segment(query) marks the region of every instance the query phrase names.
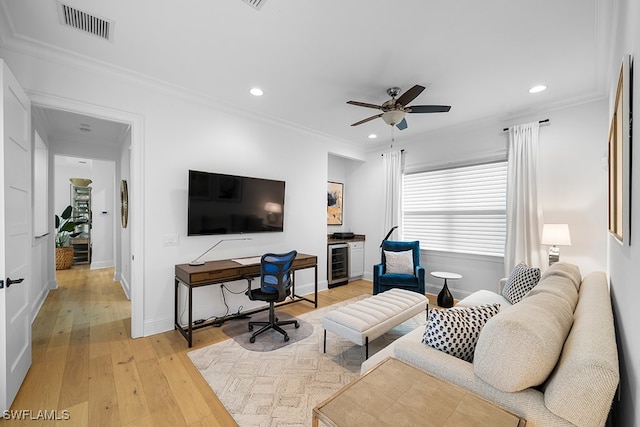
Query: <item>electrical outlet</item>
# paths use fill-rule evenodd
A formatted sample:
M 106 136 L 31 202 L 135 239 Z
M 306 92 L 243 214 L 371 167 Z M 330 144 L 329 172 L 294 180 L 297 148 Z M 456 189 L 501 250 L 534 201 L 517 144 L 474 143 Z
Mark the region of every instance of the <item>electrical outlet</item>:
M 178 246 L 179 244 L 179 236 L 177 235 L 172 235 L 168 236 L 164 236 L 163 239 L 163 246 Z

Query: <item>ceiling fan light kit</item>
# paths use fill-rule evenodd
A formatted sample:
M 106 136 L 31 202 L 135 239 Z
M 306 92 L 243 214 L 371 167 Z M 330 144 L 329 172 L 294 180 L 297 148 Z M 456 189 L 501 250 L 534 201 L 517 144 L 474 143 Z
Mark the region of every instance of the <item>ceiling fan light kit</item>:
M 387 111 L 383 113 L 382 118 L 388 125 L 394 126 L 404 119 L 405 113 L 403 110 L 390 110 L 392 111 Z
M 415 85 L 396 99 L 402 90 L 398 87 L 392 87 L 386 90 L 391 99 L 379 105 L 355 101 L 347 101 L 348 104 L 381 110 L 382 113 L 367 118 L 353 124 L 350 126 L 356 126 L 381 117 L 388 125 L 397 127 L 401 130 L 407 129 L 407 123 L 405 117 L 405 113 L 425 113 L 448 112 L 451 107 L 440 105 L 429 105 L 407 106 L 426 88 L 419 85 Z

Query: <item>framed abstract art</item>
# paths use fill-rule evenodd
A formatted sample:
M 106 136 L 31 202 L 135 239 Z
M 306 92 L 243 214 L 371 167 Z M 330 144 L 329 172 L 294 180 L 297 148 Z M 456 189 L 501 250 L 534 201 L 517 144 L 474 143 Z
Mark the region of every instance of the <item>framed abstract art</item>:
M 609 186 L 608 219 L 608 230 L 621 244 L 630 245 L 630 208 L 631 196 L 630 185 L 631 125 L 632 115 L 631 94 L 632 68 L 630 55 L 625 55 L 620 70 L 612 116 L 610 124 L 608 148 Z
M 327 225 L 343 225 L 343 184 L 341 183 L 329 181 L 327 189 Z

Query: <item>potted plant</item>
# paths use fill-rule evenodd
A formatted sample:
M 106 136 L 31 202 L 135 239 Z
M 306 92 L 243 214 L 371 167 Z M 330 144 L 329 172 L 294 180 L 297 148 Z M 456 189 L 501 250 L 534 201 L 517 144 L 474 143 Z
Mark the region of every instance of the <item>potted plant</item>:
M 70 269 L 73 261 L 73 248 L 69 246 L 69 238 L 81 234 L 74 232 L 77 224 L 72 217 L 72 206 L 68 205 L 64 210 L 60 216 L 55 215 L 55 222 L 56 234 L 55 238 L 56 254 L 56 270 Z

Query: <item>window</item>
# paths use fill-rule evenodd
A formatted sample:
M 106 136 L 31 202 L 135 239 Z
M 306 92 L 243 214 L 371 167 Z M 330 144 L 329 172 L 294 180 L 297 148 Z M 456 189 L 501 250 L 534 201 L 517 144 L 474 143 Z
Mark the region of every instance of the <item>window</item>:
M 403 176 L 402 214 L 403 218 L 403 238 L 409 240 L 419 240 L 422 249 L 496 256 L 504 256 L 504 245 L 506 233 L 506 199 L 507 161 L 407 174 Z

